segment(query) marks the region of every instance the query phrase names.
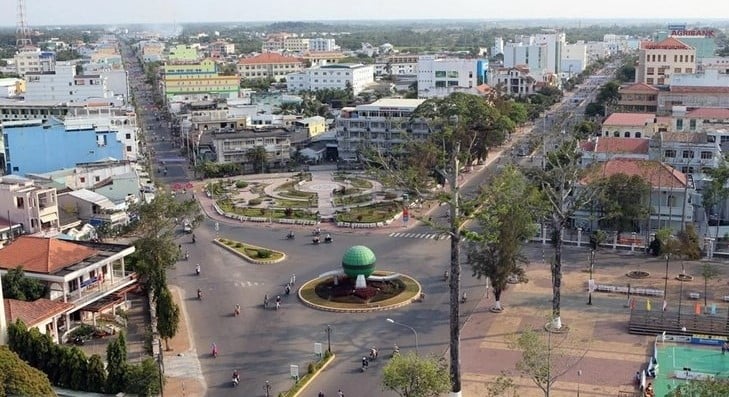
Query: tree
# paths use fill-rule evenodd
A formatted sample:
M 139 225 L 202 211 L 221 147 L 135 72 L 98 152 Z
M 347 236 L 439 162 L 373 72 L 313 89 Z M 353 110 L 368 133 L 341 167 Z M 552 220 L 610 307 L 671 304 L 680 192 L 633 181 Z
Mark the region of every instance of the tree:
M 628 231 L 638 231 L 640 222 L 650 213 L 650 208 L 647 203 L 647 198 L 651 190 L 651 185 L 638 175 L 614 174 L 596 181 L 600 194 L 596 196 L 595 202 L 601 213 L 600 218 L 604 226 L 619 232 Z
M 567 334 L 554 334 L 548 331 L 543 333 L 532 329 L 527 329 L 521 333 L 509 343 L 510 347 L 521 352 L 521 357 L 516 366 L 517 370 L 533 381 L 536 386 L 543 391 L 545 397 L 549 397 L 552 385 L 562 376 L 576 366 L 587 353 L 587 349 L 574 355 L 569 352 L 569 347 L 577 344 L 569 339 Z
M 716 278 L 720 273 L 716 266 L 710 263 L 703 263 L 701 271 L 701 275 L 704 279 L 704 308 L 707 304 L 708 281 Z
M 383 370 L 383 383 L 384 389 L 393 391 L 402 397 L 436 397 L 449 390 L 449 380 L 448 369 L 443 359 L 436 357 L 421 357 L 414 353 L 395 355 L 386 365 Z
M 125 386 L 125 393 L 137 395 L 146 397 L 158 395 L 160 393 L 161 375 L 157 363 L 151 358 L 145 358 L 140 365 L 129 365 L 127 371 L 127 383 Z
M 719 239 L 719 231 L 721 216 L 721 205 L 729 196 L 729 162 L 725 160 L 721 162 L 717 168 L 710 168 L 703 171 L 710 177 L 710 182 L 704 188 L 702 194 L 702 204 L 704 208 L 706 217 L 711 221 L 712 215 L 708 212 L 714 210 L 716 215 L 716 227 L 715 238 Z
M 482 211 L 477 215 L 483 233 L 472 238 L 468 252 L 468 260 L 471 264 L 474 276 L 478 278 L 488 277 L 493 288 L 495 300 L 494 310 L 502 311 L 501 296 L 511 278 L 516 277 L 519 281 L 526 282 L 526 274 L 521 264 L 527 261 L 521 250 L 524 241 L 531 237 L 535 231 L 536 214 L 539 203 L 538 191 L 533 187 L 519 170 L 512 166 L 508 166 L 483 191 Z
M 265 172 L 265 167 L 268 160 L 268 154 L 265 147 L 261 145 L 248 149 L 246 155 L 247 163 L 251 164 L 253 168 L 256 173 L 261 173 Z
M 165 341 L 166 349 L 170 350 L 168 342 L 170 338 L 174 337 L 179 329 L 180 313 L 179 307 L 175 303 L 172 298 L 172 295 L 169 289 L 165 286 L 156 297 L 157 329 L 160 335 Z
M 669 391 L 666 397 L 706 397 L 725 396 L 729 395 L 729 380 L 720 378 L 712 378 L 712 379 L 696 381 L 692 381 L 681 383 L 673 390 Z
M 128 380 L 127 372 L 127 354 L 125 337 L 123 332 L 120 332 L 115 340 L 111 341 L 107 346 L 107 375 L 106 392 L 114 394 L 118 393 L 124 390 Z
M 2 290 L 4 298 L 9 299 L 13 299 L 25 301 L 34 301 L 47 295 L 48 291 L 48 287 L 41 282 L 33 278 L 25 277 L 23 267 L 20 266 L 16 268 L 9 270 L 6 274 L 2 276 Z
M 32 367 L 24 361 L 15 353 L 10 350 L 8 346 L 0 346 L 0 395 L 5 396 L 57 396 L 51 387 L 48 377 L 42 372 Z
M 86 385 L 84 390 L 97 393 L 104 393 L 107 381 L 106 376 L 106 370 L 101 355 L 95 354 L 88 359 L 88 371 L 85 376 L 86 380 Z
M 551 240 L 554 250 L 554 256 L 551 266 L 553 289 L 552 312 L 552 327 L 559 330 L 562 326 L 560 313 L 561 302 L 562 260 L 563 234 L 565 229 L 576 212 L 586 206 L 598 192 L 596 184 L 586 184 L 582 182 L 586 172 L 582 169 L 576 140 L 565 138 L 565 140 L 556 150 L 547 154 L 544 169 L 529 169 L 529 176 L 538 186 L 548 209 L 547 221 L 552 229 L 552 236 Z
M 518 397 L 518 388 L 514 381 L 509 377 L 503 373 L 490 383 L 487 389 L 487 397 Z

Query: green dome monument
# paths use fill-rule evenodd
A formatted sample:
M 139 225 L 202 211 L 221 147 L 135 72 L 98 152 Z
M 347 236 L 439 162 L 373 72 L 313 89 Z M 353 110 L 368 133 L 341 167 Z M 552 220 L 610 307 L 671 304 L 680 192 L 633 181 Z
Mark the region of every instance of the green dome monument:
M 375 267 L 376 257 L 372 250 L 367 247 L 360 245 L 349 247 L 342 259 L 342 267 L 346 275 L 352 279 L 356 279 L 361 276 L 366 279 L 368 277 L 373 273 Z

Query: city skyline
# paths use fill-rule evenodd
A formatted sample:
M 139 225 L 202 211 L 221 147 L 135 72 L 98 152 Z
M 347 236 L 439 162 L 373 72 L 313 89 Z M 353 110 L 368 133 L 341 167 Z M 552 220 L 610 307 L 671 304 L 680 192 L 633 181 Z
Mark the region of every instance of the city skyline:
M 129 0 L 122 2 L 109 2 L 100 7 L 98 2 L 87 0 L 75 0 L 71 2 L 62 2 L 50 0 L 26 0 L 26 21 L 29 26 L 159 24 L 206 22 L 324 21 L 455 19 L 487 20 L 572 19 L 579 20 L 606 19 L 672 20 L 677 23 L 691 23 L 712 18 L 717 15 L 729 15 L 729 4 L 702 0 L 689 4 L 673 0 L 664 1 L 659 8 L 650 4 L 623 0 L 612 1 L 608 9 L 602 9 L 589 2 L 576 3 L 566 0 L 554 0 L 550 2 L 539 2 L 531 0 L 520 0 L 499 4 L 496 14 L 482 3 L 471 0 L 451 0 L 445 8 L 442 2 L 434 0 L 419 0 L 415 9 L 412 1 L 397 1 L 388 3 L 383 13 L 382 2 L 375 0 L 360 0 L 343 7 L 341 1 L 327 0 L 309 0 L 303 7 L 301 1 L 287 0 L 277 0 L 257 4 L 250 12 L 245 3 L 216 0 L 210 0 L 204 3 L 190 0 Z M 0 6 L 0 26 L 15 26 L 17 21 L 17 0 L 6 0 Z

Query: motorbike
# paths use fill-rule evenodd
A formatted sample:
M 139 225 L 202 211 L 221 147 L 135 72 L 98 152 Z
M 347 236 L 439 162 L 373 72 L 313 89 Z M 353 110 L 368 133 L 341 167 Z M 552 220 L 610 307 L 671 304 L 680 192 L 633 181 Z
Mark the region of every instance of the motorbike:
M 364 372 L 367 370 L 369 363 L 367 357 L 363 357 L 362 360 L 361 371 Z
M 192 243 L 195 243 L 196 242 L 196 238 L 194 234 L 192 236 Z
M 396 345 L 395 345 L 392 353 L 391 358 L 393 358 L 399 355 L 400 354 L 400 350 L 398 346 Z
M 292 233 L 289 234 L 288 235 L 287 233 L 286 238 L 290 240 L 294 240 L 295 239 L 295 235 Z
M 330 236 L 326 236 L 324 240 L 325 243 L 331 243 L 333 242 L 333 238 Z
M 203 296 L 203 294 L 201 290 L 199 289 L 198 288 L 197 295 L 198 300 L 202 300 Z
M 197 265 L 195 271 L 197 276 L 199 276 L 201 272 L 201 269 L 199 265 Z
M 378 355 L 378 351 L 374 348 L 370 349 L 369 357 L 371 361 L 377 360 L 376 359 Z
M 233 376 L 232 379 L 232 383 L 233 387 L 237 387 L 240 382 L 240 378 L 237 376 Z
M 217 348 L 213 348 L 212 351 L 212 356 L 213 358 L 217 358 L 218 354 L 218 352 Z
M 185 252 L 184 258 L 186 259 L 184 260 L 189 260 L 189 252 Z
M 236 305 L 236 307 L 234 309 L 234 316 L 239 316 L 240 314 L 240 306 Z
M 467 294 L 468 293 L 464 292 L 461 298 L 461 304 L 466 303 L 467 299 Z
M 449 274 L 447 269 L 444 273 L 443 277 L 443 281 L 448 281 Z
M 318 237 L 315 237 L 312 241 L 314 245 L 319 245 L 321 241 L 320 240 Z
M 321 235 L 321 231 L 317 229 L 318 230 L 315 230 L 311 233 L 315 236 L 319 236 Z

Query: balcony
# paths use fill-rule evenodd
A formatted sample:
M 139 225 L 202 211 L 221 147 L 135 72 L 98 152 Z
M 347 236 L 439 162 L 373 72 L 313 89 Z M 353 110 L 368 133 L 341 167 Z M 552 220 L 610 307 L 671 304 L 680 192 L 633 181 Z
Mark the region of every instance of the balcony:
M 124 276 L 122 276 L 121 272 L 115 271 L 114 274 L 114 282 L 107 280 L 101 283 L 97 283 L 83 288 L 79 297 L 78 291 L 74 291 L 67 294 L 67 302 L 72 303 L 75 307 L 79 308 L 83 307 L 119 290 L 136 282 L 137 278 L 137 274 L 133 272 L 129 272 Z M 62 300 L 62 297 L 55 300 Z

